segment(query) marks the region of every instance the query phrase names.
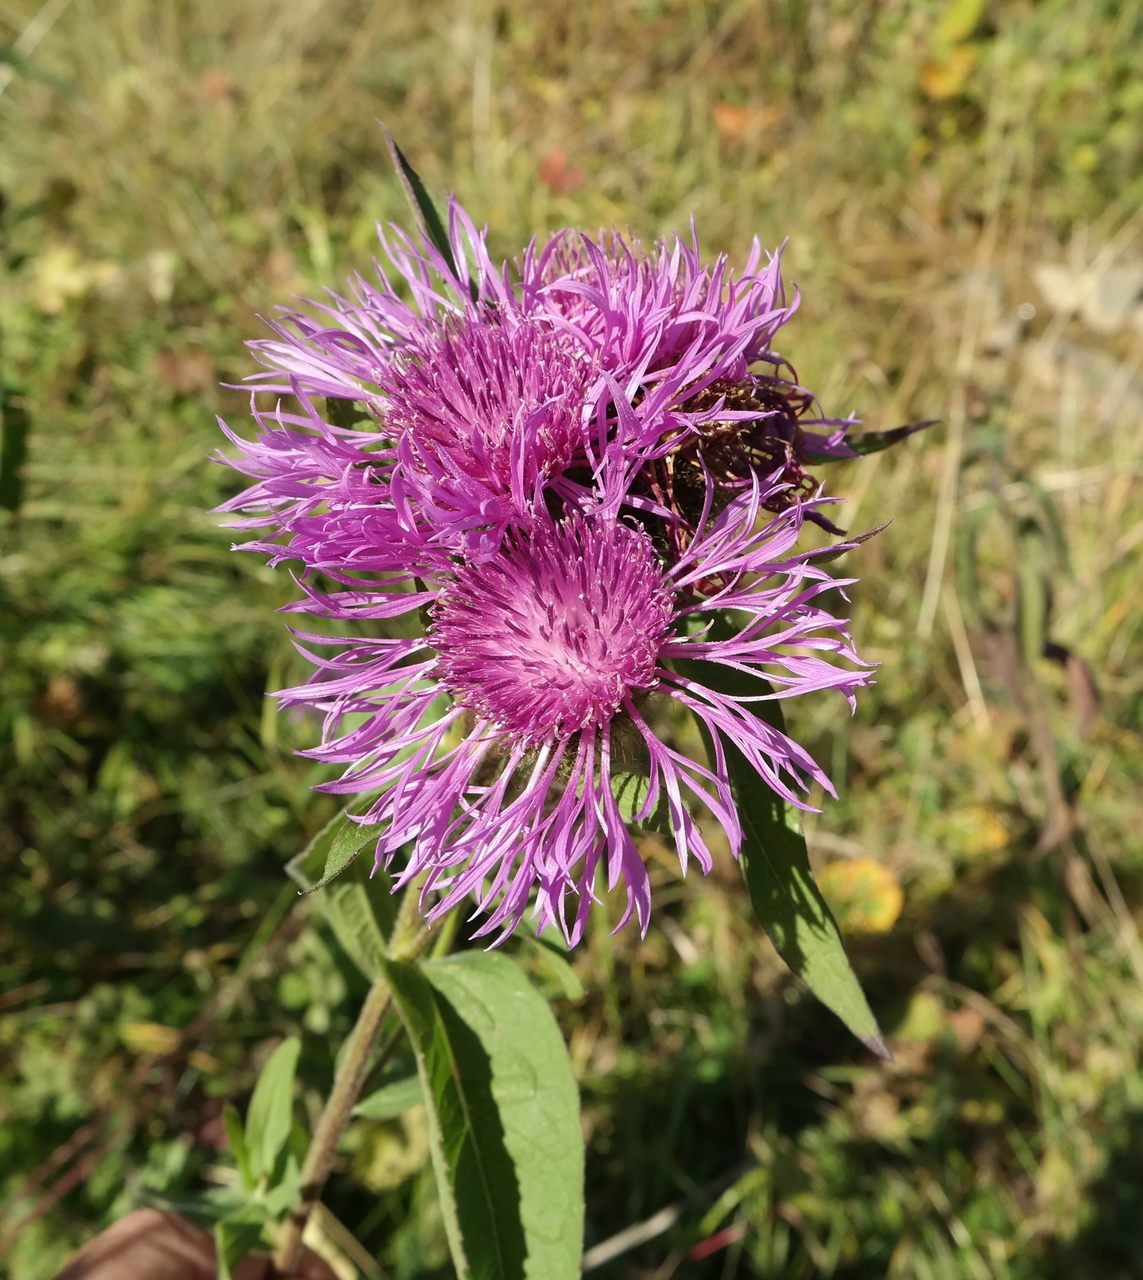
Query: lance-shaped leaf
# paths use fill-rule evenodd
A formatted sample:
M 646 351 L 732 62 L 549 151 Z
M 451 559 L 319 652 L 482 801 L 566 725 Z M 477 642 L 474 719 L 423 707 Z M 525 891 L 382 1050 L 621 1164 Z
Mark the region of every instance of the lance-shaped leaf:
M 462 270 L 462 264 L 456 260 L 446 229 L 445 222 L 425 184 L 410 164 L 387 129 L 381 128 L 393 164 L 410 205 L 417 217 L 423 232 L 449 265 L 456 280 L 462 284 L 467 284 L 475 302 L 476 299 L 475 284 L 467 280 L 467 273 Z
M 728 748 L 728 766 L 747 837 L 742 852 L 743 868 L 754 911 L 785 962 L 867 1047 L 884 1058 L 889 1052 L 865 996 L 847 958 L 837 924 L 812 874 L 799 813 L 769 789 L 733 747 Z
M 323 888 L 349 867 L 368 844 L 377 840 L 376 830 L 355 822 L 343 811 L 332 819 L 314 838 L 303 852 L 289 865 L 290 874 L 300 886 L 303 894 L 309 894 Z
M 354 1116 L 374 1120 L 390 1120 L 402 1115 L 423 1101 L 422 1087 L 418 1077 L 414 1075 L 388 1082 L 359 1102 L 353 1110 Z
M 534 967 L 532 973 L 538 973 L 541 988 L 550 997 L 552 992 L 564 998 L 574 1001 L 582 999 L 585 993 L 584 985 L 569 961 L 566 950 L 549 939 L 525 936 L 522 940 L 522 958 L 531 961 Z
M 395 905 L 391 896 L 389 877 L 383 872 L 372 873 L 372 858 L 358 858 L 365 846 L 376 840 L 376 831 L 353 822 L 343 812 L 331 820 L 286 868 L 303 893 L 312 893 L 314 904 L 327 922 L 341 946 L 366 977 L 373 981 L 382 974 L 382 962 L 395 916 Z
M 828 450 L 813 448 L 812 437 L 808 433 L 805 455 L 809 462 L 828 462 L 869 455 L 886 449 L 929 427 L 939 424 L 939 420 L 925 420 L 878 432 L 866 432 L 847 435 L 842 445 Z
M 222 1117 L 225 1132 L 237 1164 L 241 1185 L 244 1191 L 249 1192 L 254 1189 L 257 1179 L 254 1175 L 241 1119 L 236 1109 L 228 1103 L 223 1106 Z
M 293 1087 L 301 1043 L 297 1037 L 290 1037 L 278 1046 L 263 1067 L 253 1093 L 247 1116 L 245 1131 L 245 1146 L 253 1181 L 270 1176 L 290 1134 L 293 1115 Z
M 457 1280 L 572 1280 L 580 1274 L 583 1222 L 583 1154 L 577 1091 L 563 1040 L 550 1009 L 512 960 L 500 954 L 472 952 L 415 967 L 390 961 L 387 970 L 393 996 L 413 1044 L 429 1121 L 432 1158 Z
M 216 1254 L 216 1275 L 219 1280 L 232 1280 L 233 1268 L 261 1241 L 262 1225 L 268 1216 L 262 1206 L 253 1204 L 236 1209 L 214 1225 L 214 1235 Z
M 727 768 L 744 831 L 741 861 L 754 912 L 786 964 L 834 1014 L 875 1053 L 888 1058 L 889 1052 L 845 951 L 836 921 L 812 875 L 799 812 L 769 788 L 733 743 L 724 738 Z M 757 696 L 765 691 L 762 682 L 717 663 L 688 663 L 689 673 L 727 694 Z M 786 733 L 779 700 L 745 704 L 779 732 Z

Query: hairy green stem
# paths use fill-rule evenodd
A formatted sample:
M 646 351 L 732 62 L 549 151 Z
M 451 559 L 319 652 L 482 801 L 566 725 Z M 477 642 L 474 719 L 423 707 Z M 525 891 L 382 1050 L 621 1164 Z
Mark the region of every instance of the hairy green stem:
M 391 997 L 388 982 L 381 976 L 374 981 L 346 1043 L 339 1069 L 317 1125 L 300 1174 L 301 1200 L 287 1220 L 274 1253 L 275 1269 L 287 1276 L 299 1263 L 305 1227 L 320 1198 L 334 1161 L 337 1143 L 351 1116 L 369 1072 L 369 1060 L 378 1038 Z M 406 890 L 390 938 L 389 953 L 393 960 L 408 960 L 420 953 L 428 939 L 428 928 L 418 928 L 418 886 L 410 885 Z

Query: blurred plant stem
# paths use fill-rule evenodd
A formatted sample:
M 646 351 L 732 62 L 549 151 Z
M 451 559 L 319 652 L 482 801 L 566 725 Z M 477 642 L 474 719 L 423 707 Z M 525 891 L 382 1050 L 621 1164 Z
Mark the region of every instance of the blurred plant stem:
M 301 1255 L 303 1234 L 310 1216 L 319 1201 L 332 1166 L 338 1141 L 348 1122 L 369 1073 L 370 1062 L 391 998 L 390 988 L 384 977 L 378 977 L 370 989 L 347 1041 L 341 1062 L 309 1147 L 300 1175 L 302 1199 L 288 1219 L 274 1253 L 275 1269 L 282 1274 L 290 1274 L 297 1265 Z M 406 961 L 415 958 L 423 949 L 429 939 L 429 930 L 421 922 L 418 910 L 419 886 L 415 882 L 406 889 L 390 939 L 389 954 L 393 960 Z

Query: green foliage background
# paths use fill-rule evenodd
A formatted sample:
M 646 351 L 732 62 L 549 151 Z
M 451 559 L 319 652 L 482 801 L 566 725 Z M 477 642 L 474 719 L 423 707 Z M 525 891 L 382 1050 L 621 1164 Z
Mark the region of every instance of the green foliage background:
M 852 557 L 854 634 L 883 670 L 852 722 L 833 701 L 788 708 L 795 732 L 828 763 L 843 795 L 807 832 L 895 1061 L 879 1064 L 790 983 L 755 927 L 734 865 L 686 881 L 652 842 L 657 914 L 648 937 L 609 934 L 602 913 L 573 963 L 584 992 L 523 941 L 538 976 L 549 983 L 583 1088 L 588 1135 L 588 1246 L 599 1277 L 1028 1277 L 1140 1274 L 1134 1205 L 1143 1171 L 1143 868 L 1139 557 L 1143 526 L 1139 310 L 1117 325 L 1090 303 L 1140 262 L 1139 4 L 1043 3 L 626 0 L 623 4 L 240 2 L 0 4 L 0 353 L 6 456 L 27 422 L 23 486 L 0 515 L 0 1188 L 0 1237 L 19 1280 L 50 1276 L 73 1246 L 136 1203 L 181 1200 L 228 1175 L 220 1107 L 245 1103 L 258 1068 L 284 1034 L 302 1033 L 302 1109 L 315 1115 L 363 985 L 285 880 L 283 866 L 333 812 L 293 749 L 312 741 L 313 725 L 277 715 L 264 695 L 302 673 L 273 610 L 290 596 L 290 579 L 235 555 L 208 509 L 235 490 L 235 476 L 205 458 L 219 443 L 214 414 L 243 421 L 244 341 L 276 305 L 339 283 L 372 255 L 374 221 L 406 217 L 374 122 L 382 117 L 432 186 L 457 192 L 503 254 L 555 226 L 621 224 L 647 238 L 697 222 L 705 248 L 742 258 L 752 235 L 778 245 L 805 299 L 783 347 L 830 414 L 856 411 L 873 429 L 938 415 L 945 427 L 834 476 L 849 528 L 894 523 Z M 323 1225 L 352 1275 L 416 1278 L 448 1275 L 419 1112 L 353 1127 Z M 1037 284 L 1045 264 L 1061 273 L 1079 316 L 1051 307 Z M 643 1244 L 603 1246 L 668 1207 Z

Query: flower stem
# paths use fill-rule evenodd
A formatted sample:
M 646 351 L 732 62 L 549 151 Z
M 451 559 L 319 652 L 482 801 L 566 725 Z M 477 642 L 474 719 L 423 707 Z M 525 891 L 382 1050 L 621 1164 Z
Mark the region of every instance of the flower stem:
M 334 1161 L 338 1141 L 350 1118 L 368 1074 L 370 1056 L 378 1038 L 392 995 L 385 977 L 378 977 L 370 989 L 347 1041 L 340 1066 L 320 1117 L 300 1173 L 301 1200 L 287 1219 L 274 1253 L 275 1270 L 288 1276 L 299 1263 L 305 1227 L 320 1198 Z M 389 953 L 393 960 L 408 960 L 419 954 L 428 938 L 428 929 L 417 928 L 419 891 L 415 884 L 406 889 L 390 938 Z

